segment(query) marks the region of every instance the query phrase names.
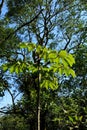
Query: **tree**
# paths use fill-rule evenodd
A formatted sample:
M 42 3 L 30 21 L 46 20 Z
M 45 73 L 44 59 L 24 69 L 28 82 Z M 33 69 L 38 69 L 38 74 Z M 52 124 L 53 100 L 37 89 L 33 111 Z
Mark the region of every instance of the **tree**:
M 30 75 L 34 75 L 35 82 L 34 86 L 31 86 L 36 88 L 37 98 L 37 107 L 38 125 L 38 130 L 40 130 L 40 98 L 40 89 L 44 87 L 47 89 L 56 89 L 58 86 L 57 79 L 59 74 L 63 74 L 65 73 L 67 75 L 71 74 L 71 75 L 75 76 L 75 75 L 74 71 L 68 66 L 72 66 L 75 61 L 71 54 L 69 54 L 65 51 L 62 51 L 58 52 L 54 50 L 51 50 L 45 47 L 43 47 L 39 45 L 38 46 L 34 44 L 22 43 L 21 45 L 20 43 L 20 48 L 24 49 L 28 49 L 26 50 L 28 54 L 29 55 L 33 54 L 33 57 L 30 57 L 32 58 L 28 60 L 25 54 L 24 57 L 15 62 L 14 60 L 13 63 L 7 63 L 3 65 L 3 69 L 6 70 L 10 69 L 10 71 L 11 73 L 16 72 L 18 74 L 25 73 L 25 76 L 27 72 Z M 33 83 L 29 84 L 32 85 L 32 84 Z

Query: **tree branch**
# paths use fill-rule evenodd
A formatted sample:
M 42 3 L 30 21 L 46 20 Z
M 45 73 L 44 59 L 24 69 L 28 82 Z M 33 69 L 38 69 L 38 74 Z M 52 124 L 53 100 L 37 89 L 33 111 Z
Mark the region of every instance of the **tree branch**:
M 12 99 L 12 101 L 14 112 L 15 110 L 15 106 L 14 97 L 9 88 L 8 87 L 6 88 L 10 95 Z
M 25 26 L 29 25 L 31 23 L 38 18 L 38 17 L 43 10 L 42 8 L 39 13 L 33 18 L 29 21 L 25 23 L 24 23 L 17 28 L 14 32 L 11 32 L 7 37 L 6 36 L 4 40 L 0 42 L 0 44 L 1 44 L 7 40 L 18 31 Z
M 70 39 L 68 35 L 67 34 L 68 40 L 63 50 L 66 50 L 69 44 L 71 39 Z
M 1 10 L 4 3 L 4 0 L 2 0 L 1 4 L 0 5 L 0 13 L 1 15 Z

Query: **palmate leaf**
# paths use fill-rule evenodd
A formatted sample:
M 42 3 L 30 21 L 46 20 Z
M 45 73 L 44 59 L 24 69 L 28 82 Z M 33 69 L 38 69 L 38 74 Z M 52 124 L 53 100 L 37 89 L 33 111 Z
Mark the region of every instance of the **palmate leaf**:
M 15 64 L 9 67 L 10 73 L 14 73 L 15 72 L 15 68 L 16 68 Z
M 41 76 L 40 84 L 41 82 L 41 87 L 45 87 L 47 89 L 49 88 L 54 89 L 58 88 L 58 82 L 57 80 L 60 73 L 60 75 L 65 74 L 66 76 L 73 75 L 71 76 L 75 77 L 75 73 L 73 69 L 71 68 L 72 66 L 75 62 L 75 61 L 72 55 L 67 53 L 65 50 L 63 50 L 59 52 L 58 51 L 49 49 L 50 48 L 42 47 L 42 46 L 31 43 L 21 43 L 19 46 L 20 49 L 28 49 L 29 52 L 33 52 L 34 50 L 40 57 L 40 61 L 41 59 L 42 63 L 40 62 L 39 68 L 40 70 L 39 72 Z M 6 71 L 9 70 L 11 74 L 12 73 L 16 72 L 14 73 L 19 74 L 22 72 L 27 71 L 28 71 L 28 72 L 33 74 L 34 73 L 38 73 L 38 64 L 33 63 L 31 59 L 31 62 L 27 61 L 28 60 L 24 61 L 22 60 L 23 59 L 19 60 L 13 63 L 14 64 L 7 63 L 3 65 L 3 69 Z M 50 64 L 47 64 L 48 63 Z
M 4 64 L 1 66 L 5 72 L 6 71 L 8 70 L 8 64 L 6 64 L 8 63 Z
M 10 74 L 11 73 L 15 72 L 14 65 L 15 67 L 15 64 L 11 65 L 9 63 L 5 63 L 7 64 L 4 64 L 1 66 L 5 72 L 9 70 L 10 70 Z
M 20 43 L 19 46 L 21 49 L 27 48 L 29 52 L 30 51 L 33 51 L 35 49 L 36 45 L 32 43 Z
M 60 51 L 58 55 L 59 57 L 63 62 L 65 64 L 66 61 L 67 67 L 68 65 L 72 67 L 72 66 L 75 62 L 74 58 L 70 53 L 69 55 L 66 51 L 62 50 L 64 51 Z M 68 63 L 68 64 L 67 65 L 67 63 Z
M 53 59 L 57 58 L 57 51 L 53 50 L 55 51 L 51 50 L 50 50 L 48 59 L 49 57 L 49 59 Z
M 49 88 L 53 90 L 57 89 L 58 87 L 58 77 L 55 76 L 53 72 L 49 70 L 50 71 L 46 71 L 43 76 L 42 74 L 41 77 L 42 77 L 41 80 L 40 84 L 41 88 L 44 88 L 49 89 Z
M 48 58 L 48 53 L 47 53 L 43 54 L 42 60 L 43 59 L 46 63 L 49 59 Z
M 33 51 L 35 49 L 36 45 L 31 43 L 29 43 L 28 47 L 28 51 Z
M 40 86 L 42 88 L 46 88 L 47 89 L 52 88 L 50 89 L 54 90 L 58 88 L 58 85 L 54 82 L 50 80 L 46 79 L 44 79 Z
M 4 71 L 8 71 L 8 69 L 10 73 L 14 73 L 15 72 L 17 74 L 21 74 L 19 73 L 23 72 L 24 69 L 27 68 L 26 65 L 27 67 L 26 63 L 25 63 L 21 61 L 16 61 L 16 62 L 12 64 L 8 63 L 2 65 L 2 67 Z
M 27 66 L 29 72 L 32 73 L 37 73 L 38 71 L 38 67 L 37 67 L 32 64 L 31 64 Z
M 69 74 L 70 74 L 74 77 L 72 78 L 76 77 L 75 71 L 73 69 L 69 69 Z
M 27 48 L 28 43 L 21 43 L 20 42 L 19 47 L 23 49 L 23 48 Z
M 68 64 L 65 59 L 62 59 L 62 66 L 65 68 L 69 67 L 68 66 Z
M 64 58 L 68 64 L 68 65 L 72 67 L 72 66 L 75 62 L 75 61 L 72 55 L 70 54 L 68 54 L 68 56 Z
M 63 70 L 60 66 L 59 70 L 59 74 L 62 75 L 63 74 Z
M 59 71 L 59 73 L 60 75 L 65 74 L 67 76 L 72 75 L 74 79 L 75 75 L 76 77 L 75 71 L 67 66 L 68 67 L 62 66 L 61 66 L 58 71 Z
M 67 58 L 71 60 L 73 64 L 75 63 L 75 59 L 74 59 L 73 55 L 70 54 L 69 53 Z
M 61 50 L 63 51 L 60 51 L 58 55 L 59 55 L 59 57 L 63 58 L 67 56 L 67 52 L 65 50 Z

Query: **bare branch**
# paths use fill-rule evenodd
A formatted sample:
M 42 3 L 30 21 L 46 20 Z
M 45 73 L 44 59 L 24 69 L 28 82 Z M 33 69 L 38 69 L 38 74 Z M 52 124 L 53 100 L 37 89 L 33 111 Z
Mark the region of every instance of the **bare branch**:
M 13 35 L 17 33 L 15 32 L 17 32 L 22 28 L 25 26 L 29 25 L 31 23 L 38 18 L 38 17 L 43 10 L 44 9 L 40 10 L 40 12 L 33 18 L 29 21 L 25 23 L 24 23 L 18 27 L 15 31 L 11 33 L 6 37 L 5 38 L 2 42 L 1 40 L 1 43 L 0 44 L 1 44 L 7 40 Z
M 4 2 L 4 0 L 2 0 L 1 4 L 0 5 L 0 13 L 1 15 L 1 10 L 3 6 Z
M 69 44 L 71 39 L 70 39 L 68 35 L 67 34 L 68 40 L 63 50 L 66 50 Z
M 15 106 L 14 97 L 12 93 L 8 87 L 6 88 L 10 95 L 12 99 L 12 102 L 14 110 L 15 110 Z

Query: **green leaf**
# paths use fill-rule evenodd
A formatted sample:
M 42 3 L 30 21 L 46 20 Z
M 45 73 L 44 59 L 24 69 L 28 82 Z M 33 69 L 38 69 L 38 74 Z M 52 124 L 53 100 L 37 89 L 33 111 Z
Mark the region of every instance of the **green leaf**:
M 43 56 L 44 61 L 47 62 L 49 60 L 48 57 L 48 53 L 45 53 Z
M 27 47 L 28 49 L 28 51 L 33 51 L 35 48 L 36 47 L 35 44 L 31 43 L 29 43 Z
M 41 89 L 43 87 L 47 89 L 50 88 L 53 90 L 57 89 L 58 88 L 58 84 L 56 80 L 55 81 L 55 78 L 53 82 L 49 80 L 46 79 L 45 78 L 41 84 Z
M 15 72 L 17 74 L 19 74 L 19 69 L 16 65 Z
M 82 121 L 83 116 L 81 116 L 80 115 L 79 120 Z
M 67 76 L 69 76 L 69 68 L 64 68 L 63 73 L 64 74 Z
M 4 71 L 7 71 L 8 69 L 8 64 L 3 64 L 2 67 Z
M 36 45 L 32 43 L 20 43 L 19 47 L 22 49 L 24 48 L 28 48 L 28 51 L 33 51 L 35 49 Z
M 73 61 L 73 57 L 71 60 L 68 54 L 67 58 L 66 56 L 65 59 L 70 66 L 72 67 L 72 66 L 74 62 Z
M 75 71 L 71 69 L 69 69 L 69 73 L 74 77 L 76 77 Z
M 68 54 L 68 58 L 72 61 L 73 65 L 75 62 L 75 60 L 73 56 L 74 55 Z
M 70 116 L 68 116 L 69 119 L 72 123 L 74 121 L 72 117 Z
M 61 66 L 59 69 L 59 74 L 62 75 L 63 74 L 63 70 Z
M 67 68 L 68 66 L 68 64 L 65 59 L 62 59 L 62 61 L 64 68 Z
M 57 52 L 55 51 L 50 51 L 49 54 L 49 59 L 53 59 L 57 58 Z
M 67 56 L 67 52 L 63 50 L 61 51 L 60 51 L 58 55 L 59 55 L 59 57 L 63 58 Z
M 11 66 L 10 65 L 9 71 L 10 69 L 10 73 L 14 73 L 15 71 L 15 64 Z
M 19 46 L 22 50 L 22 48 L 27 48 L 28 44 L 29 43 L 20 43 Z
M 75 115 L 75 120 L 78 121 L 78 117 L 79 116 Z

